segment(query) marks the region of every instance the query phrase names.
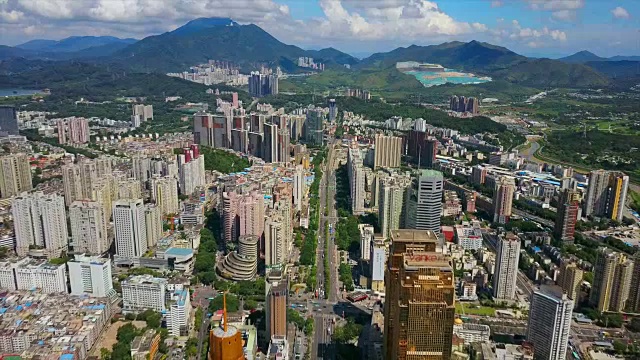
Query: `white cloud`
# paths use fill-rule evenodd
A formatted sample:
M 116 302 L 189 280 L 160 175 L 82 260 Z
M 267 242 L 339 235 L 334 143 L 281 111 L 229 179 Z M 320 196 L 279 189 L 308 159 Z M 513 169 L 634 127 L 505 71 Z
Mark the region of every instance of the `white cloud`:
M 560 10 L 552 13 L 552 18 L 561 21 L 571 21 L 575 20 L 576 16 L 576 15 L 575 11 L 567 10 Z
M 577 11 L 581 9 L 585 6 L 585 0 L 523 0 L 527 2 L 532 10 L 543 11 L 551 11 L 551 16 L 554 20 L 572 22 L 577 18 Z
M 546 26 L 540 29 L 536 29 L 528 27 L 522 27 L 517 20 L 513 20 L 510 24 L 503 21 L 498 21 L 498 27 L 490 30 L 495 39 L 505 40 L 507 39 L 511 41 L 524 43 L 526 46 L 539 48 L 545 46 L 550 40 L 564 42 L 567 40 L 567 34 L 563 31 L 555 29 L 550 29 Z
M 232 17 L 238 21 L 258 21 L 267 14 L 275 14 L 285 16 L 289 15 L 289 8 L 272 0 L 201 0 L 197 1 L 189 0 L 15 0 L 17 7 L 35 16 L 47 19 L 62 19 L 75 20 L 79 19 L 126 23 L 133 22 L 146 22 L 176 20 L 188 20 L 198 17 Z
M 356 36 L 361 40 L 399 39 L 412 41 L 429 36 L 451 36 L 487 31 L 486 25 L 478 23 L 469 23 L 457 21 L 439 9 L 436 3 L 424 0 L 381 0 L 364 2 L 353 0 L 320 0 L 319 4 L 324 13 L 325 17 L 321 19 L 314 19 L 308 24 L 316 36 L 328 38 L 335 38 L 347 36 Z
M 585 0 L 524 0 L 529 3 L 531 8 L 535 10 L 555 11 L 566 10 L 577 10 L 583 8 L 585 4 Z
M 630 18 L 630 14 L 629 13 L 625 8 L 619 6 L 611 10 L 612 15 L 616 18 L 621 19 L 628 19 Z
M 495 0 L 491 2 L 491 7 L 495 8 L 500 7 L 504 5 L 504 2 L 500 0 Z
M 24 13 L 16 10 L 6 11 L 0 10 L 0 22 L 9 23 L 14 23 L 19 21 L 23 19 L 24 17 Z

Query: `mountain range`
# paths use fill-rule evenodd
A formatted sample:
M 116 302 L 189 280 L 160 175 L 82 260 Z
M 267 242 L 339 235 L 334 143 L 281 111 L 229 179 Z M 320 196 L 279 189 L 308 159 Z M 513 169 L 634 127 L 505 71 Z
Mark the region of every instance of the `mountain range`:
M 118 50 L 136 42 L 138 40 L 128 38 L 124 39 L 108 36 L 73 36 L 60 40 L 48 40 L 38 39 L 29 41 L 12 47 L 0 45 L 0 60 L 4 60 L 17 57 L 22 57 L 28 59 L 57 60 L 82 59 L 89 59 L 107 56 Z
M 16 48 L 32 51 L 41 52 L 49 52 L 53 53 L 64 52 L 76 52 L 96 47 L 100 47 L 106 45 L 112 45 L 123 44 L 128 45 L 136 42 L 136 39 L 128 38 L 123 39 L 110 36 L 73 36 L 58 41 L 54 40 L 32 40 L 16 46 Z
M 502 47 L 478 41 L 464 42 L 449 42 L 438 45 L 401 47 L 388 52 L 374 54 L 361 60 L 336 49 L 306 50 L 296 46 L 283 43 L 256 25 L 241 25 L 228 18 L 199 18 L 191 21 L 172 31 L 138 40 L 107 37 L 72 37 L 58 41 L 44 40 L 34 40 L 14 47 L 0 46 L 0 61 L 15 58 L 34 60 L 73 60 L 114 66 L 140 72 L 181 72 L 196 64 L 204 63 L 211 59 L 228 61 L 239 65 L 244 71 L 256 69 L 262 65 L 279 66 L 286 72 L 309 71 L 297 66 L 297 58 L 302 57 L 312 57 L 317 62 L 324 63 L 327 69 L 365 73 L 368 80 L 379 71 L 382 77 L 400 82 L 405 81 L 395 68 L 397 61 L 413 61 L 435 63 L 451 68 L 468 71 L 527 86 L 540 87 L 606 86 L 616 76 L 640 76 L 640 71 L 634 70 L 635 61 L 620 61 L 616 58 L 605 59 L 588 52 L 581 52 L 559 60 L 529 58 Z M 14 64 L 5 64 L 4 69 L 12 69 Z M 350 65 L 353 70 L 346 70 L 343 65 Z M 24 65 L 15 64 L 17 68 L 25 69 Z M 361 75 L 351 79 L 364 79 Z
M 590 62 L 601 61 L 640 61 L 640 56 L 615 56 L 607 58 L 601 57 L 589 51 L 583 50 L 569 56 L 558 59 L 559 60 L 568 63 L 580 63 L 582 64 Z

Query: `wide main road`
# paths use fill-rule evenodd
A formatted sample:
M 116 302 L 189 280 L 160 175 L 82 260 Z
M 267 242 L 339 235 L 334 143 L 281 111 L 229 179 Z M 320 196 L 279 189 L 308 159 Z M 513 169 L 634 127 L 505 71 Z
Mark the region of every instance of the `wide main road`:
M 333 138 L 328 141 L 328 151 L 323 170 L 323 177 L 320 182 L 319 195 L 319 202 L 320 206 L 319 213 L 320 219 L 318 233 L 318 244 L 316 253 L 317 275 L 317 289 L 320 295 L 328 290 L 329 297 L 326 301 L 321 295 L 316 301 L 319 306 L 313 307 L 314 325 L 313 343 L 311 347 L 311 359 L 333 359 L 336 355 L 332 352 L 331 341 L 331 336 L 328 329 L 331 325 L 331 318 L 335 316 L 330 310 L 339 298 L 338 293 L 339 289 L 338 282 L 338 268 L 339 264 L 334 242 L 331 235 L 325 232 L 325 226 L 329 224 L 335 229 L 336 216 L 335 191 L 335 179 L 336 159 Z M 324 289 L 325 282 L 324 261 L 326 256 L 328 262 L 330 278 L 330 289 Z M 329 210 L 325 217 L 325 209 Z M 326 247 L 329 251 L 325 252 Z

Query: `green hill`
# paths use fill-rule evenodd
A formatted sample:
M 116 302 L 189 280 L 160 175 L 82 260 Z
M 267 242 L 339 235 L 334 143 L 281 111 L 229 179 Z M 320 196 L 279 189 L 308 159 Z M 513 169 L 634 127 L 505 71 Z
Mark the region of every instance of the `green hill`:
M 560 61 L 568 63 L 576 63 L 583 64 L 590 61 L 606 61 L 607 59 L 598 56 L 588 51 L 584 50 L 579 52 L 578 52 L 569 56 L 558 59 Z
M 606 75 L 612 78 L 627 78 L 640 77 L 640 61 L 591 61 L 584 64 L 590 67 L 601 73 Z
M 548 59 L 532 59 L 511 66 L 504 69 L 491 72 L 492 76 L 522 85 L 542 88 L 547 87 L 601 87 L 606 86 L 610 83 L 607 78 L 590 67 L 580 64 L 570 64 Z
M 411 46 L 407 48 L 399 48 L 387 53 L 381 53 L 375 54 L 359 63 L 358 68 L 378 68 L 386 66 L 391 66 L 400 61 L 415 61 L 441 64 L 445 67 L 474 72 L 526 86 L 537 87 L 579 87 L 606 86 L 609 82 L 607 78 L 593 69 L 581 64 L 570 64 L 558 60 L 542 59 L 531 59 L 515 53 L 503 47 L 475 41 L 469 43 L 453 42 L 429 46 Z
M 211 59 L 233 62 L 247 68 L 258 68 L 260 64 L 278 65 L 287 71 L 293 71 L 297 69 L 296 61 L 299 56 L 313 57 L 318 62 L 324 62 L 328 64 L 352 64 L 358 60 L 335 49 L 325 49 L 317 51 L 306 51 L 296 46 L 284 44 L 254 24 L 244 25 L 227 25 L 221 22 L 207 22 L 200 18 L 198 23 L 191 22 L 180 28 L 160 35 L 147 37 L 113 54 L 110 60 L 144 71 L 173 72 L 183 71 L 196 64 L 205 63 Z
M 403 91 L 419 91 L 425 88 L 414 76 L 404 74 L 393 67 L 383 69 L 371 69 L 349 70 L 343 69 L 329 70 L 303 78 L 290 78 L 281 80 L 280 87 L 281 91 L 286 91 L 290 90 L 306 92 L 332 90 L 343 88 L 359 88 L 368 90 L 373 92 L 382 93 Z
M 466 43 L 460 42 L 449 42 L 438 45 L 424 46 L 419 46 L 413 45 L 406 48 L 398 48 L 390 52 L 374 54 L 368 58 L 361 60 L 358 68 L 381 67 L 386 67 L 395 65 L 398 61 L 414 61 L 440 64 L 446 67 L 470 70 L 486 70 L 494 68 L 502 68 L 506 66 L 526 60 L 526 57 L 517 54 L 505 48 L 475 41 Z

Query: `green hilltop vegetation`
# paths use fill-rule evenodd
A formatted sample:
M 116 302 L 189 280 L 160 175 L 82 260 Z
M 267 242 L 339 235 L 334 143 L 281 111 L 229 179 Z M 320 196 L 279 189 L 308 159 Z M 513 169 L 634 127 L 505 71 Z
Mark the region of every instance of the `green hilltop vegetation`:
M 627 172 L 631 176 L 636 179 L 640 178 L 640 172 L 637 165 L 640 161 L 640 136 L 610 133 L 595 129 L 587 131 L 585 139 L 583 131 L 575 130 L 569 130 L 553 131 L 546 136 L 546 143 L 541 152 L 543 156 L 589 168 L 602 168 Z
M 284 92 L 288 91 L 303 92 L 311 93 L 316 92 L 335 91 L 337 89 L 356 88 L 366 89 L 374 93 L 383 94 L 387 93 L 400 92 L 422 91 L 425 87 L 413 76 L 404 74 L 393 67 L 384 69 L 367 69 L 355 70 L 341 69 L 327 70 L 323 72 L 306 77 L 287 78 L 280 81 L 280 91 Z
M 255 24 L 229 26 L 219 21 L 231 19 L 212 19 L 197 19 L 171 32 L 145 38 L 113 54 L 110 60 L 124 65 L 131 64 L 134 69 L 148 71 L 169 72 L 183 71 L 196 64 L 205 63 L 211 59 L 229 61 L 240 65 L 244 68 L 259 68 L 259 64 L 280 65 L 285 71 L 296 71 L 300 70 L 295 63 L 298 57 L 313 57 L 316 62 L 322 62 L 328 65 L 356 64 L 356 58 L 332 48 L 315 51 L 307 51 L 293 45 L 284 44 Z
M 401 99 L 407 97 L 443 101 L 447 96 L 436 96 L 444 90 L 463 89 L 450 93 L 462 94 L 473 88 L 479 90 L 470 94 L 476 96 L 480 92 L 486 97 L 495 97 L 505 100 L 521 99 L 537 92 L 536 88 L 562 87 L 572 88 L 605 87 L 611 85 L 611 80 L 601 73 L 586 65 L 547 59 L 530 59 L 515 53 L 505 48 L 475 41 L 469 43 L 453 42 L 429 46 L 412 46 L 405 48 L 398 48 L 386 53 L 377 53 L 363 60 L 350 70 L 344 69 L 323 72 L 309 77 L 282 80 L 281 91 L 302 92 L 329 92 L 338 88 L 363 88 L 386 98 Z M 425 88 L 414 76 L 402 73 L 395 68 L 396 63 L 401 61 L 412 61 L 434 63 L 458 70 L 467 71 L 480 75 L 492 77 L 494 81 L 488 83 L 469 85 L 444 85 Z M 621 62 L 613 62 L 606 65 L 607 73 L 611 73 L 622 67 Z M 631 73 L 630 67 L 627 63 L 624 74 Z
M 610 85 L 610 80 L 592 68 L 588 66 L 580 64 L 571 64 L 549 59 L 532 59 L 515 64 L 504 69 L 489 72 L 489 74 L 499 79 L 503 79 L 510 82 L 535 87 L 566 87 L 575 88 L 604 87 Z
M 225 150 L 217 149 L 205 146 L 200 146 L 200 153 L 205 156 L 205 169 L 207 170 L 218 171 L 226 174 L 238 172 L 242 171 L 251 165 L 247 159 Z

